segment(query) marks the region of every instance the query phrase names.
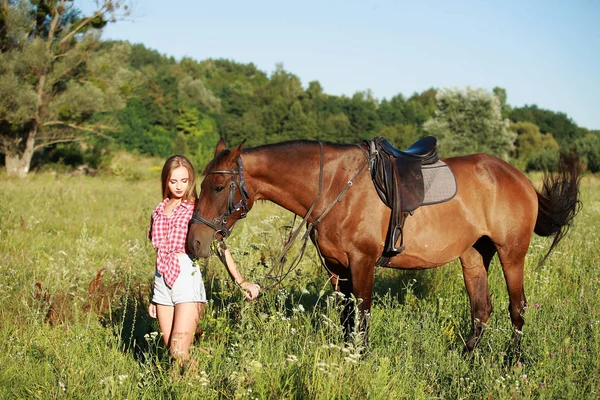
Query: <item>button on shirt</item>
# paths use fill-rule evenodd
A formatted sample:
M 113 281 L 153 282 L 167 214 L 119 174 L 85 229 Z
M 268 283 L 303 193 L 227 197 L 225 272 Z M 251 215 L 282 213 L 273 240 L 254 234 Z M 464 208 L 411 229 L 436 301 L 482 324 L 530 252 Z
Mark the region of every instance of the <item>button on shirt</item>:
M 182 201 L 180 205 L 174 210 L 171 216 L 167 216 L 164 211 L 165 206 L 170 199 L 166 198 L 156 207 L 152 213 L 151 224 L 149 234 L 153 247 L 157 249 L 157 259 L 156 264 L 157 272 L 163 276 L 166 284 L 172 288 L 180 272 L 179 260 L 176 254 L 185 254 L 185 243 L 188 229 L 188 225 L 194 210 L 194 206 L 193 202 Z

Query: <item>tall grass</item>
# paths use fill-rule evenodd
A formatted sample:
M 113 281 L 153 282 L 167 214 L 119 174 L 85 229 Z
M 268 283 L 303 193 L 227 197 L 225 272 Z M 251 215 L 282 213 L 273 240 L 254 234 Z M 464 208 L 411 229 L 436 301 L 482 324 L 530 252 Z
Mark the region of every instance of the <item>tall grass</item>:
M 498 261 L 492 263 L 489 280 L 494 312 L 481 342 L 473 353 L 464 353 L 463 337 L 469 332 L 469 305 L 458 262 L 437 269 L 419 272 L 378 269 L 368 348 L 363 349 L 360 340 L 345 347 L 339 322 L 340 300 L 332 291 L 311 247 L 299 266 L 280 285 L 262 294 L 256 302 L 245 302 L 215 258 L 202 264 L 210 300 L 201 325 L 203 332 L 191 352 L 198 365 L 179 376 L 174 372 L 159 337 L 157 323 L 145 313 L 153 274 L 154 252 L 146 237 L 150 212 L 160 199 L 159 177 L 155 172 L 148 177 L 75 177 L 37 173 L 22 181 L 0 176 L 0 385 L 0 398 L 113 398 L 117 399 L 198 398 L 303 398 L 320 399 L 473 398 L 595 398 L 600 397 L 600 180 L 587 176 L 582 183 L 583 208 L 573 228 L 542 268 L 535 267 L 549 245 L 549 240 L 534 236 L 526 262 L 525 285 L 528 302 L 521 357 L 517 363 L 510 358 L 511 328 L 507 310 L 509 300 Z M 280 249 L 292 217 L 272 204 L 257 204 L 246 220 L 239 223 L 228 243 L 244 275 L 267 287 L 273 282 L 264 276 Z

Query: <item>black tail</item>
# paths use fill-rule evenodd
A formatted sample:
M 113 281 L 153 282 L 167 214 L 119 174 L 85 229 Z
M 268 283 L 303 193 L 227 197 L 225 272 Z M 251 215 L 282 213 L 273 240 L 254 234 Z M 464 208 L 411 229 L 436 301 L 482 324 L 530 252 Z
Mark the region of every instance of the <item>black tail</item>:
M 560 158 L 558 172 L 556 174 L 546 173 L 543 180 L 543 186 L 541 192 L 537 192 L 539 209 L 534 232 L 541 236 L 550 236 L 554 235 L 554 239 L 547 253 L 537 266 L 543 265 L 551 252 L 564 236 L 567 232 L 581 206 L 581 202 L 579 199 L 579 185 L 581 178 L 580 174 L 581 170 L 578 156 L 574 153 L 568 154 L 561 154 Z

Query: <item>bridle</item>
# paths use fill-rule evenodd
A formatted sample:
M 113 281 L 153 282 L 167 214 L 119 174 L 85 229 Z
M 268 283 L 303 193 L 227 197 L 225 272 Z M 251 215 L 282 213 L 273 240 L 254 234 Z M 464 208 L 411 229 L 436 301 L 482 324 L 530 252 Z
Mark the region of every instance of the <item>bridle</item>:
M 241 210 L 241 214 L 239 219 L 245 218 L 249 211 L 248 206 L 248 191 L 245 183 L 243 163 L 241 157 L 238 157 L 237 163 L 233 170 L 216 170 L 208 172 L 210 174 L 227 174 L 232 175 L 232 180 L 229 186 L 229 191 L 226 211 L 221 215 L 211 220 L 204 218 L 195 209 L 189 224 L 203 224 L 211 228 L 215 231 L 214 235 L 216 240 L 217 233 L 221 235 L 221 241 L 230 235 L 233 227 L 229 228 L 227 226 L 228 217 L 232 214 Z M 234 198 L 237 190 L 240 194 L 240 201 L 234 204 Z

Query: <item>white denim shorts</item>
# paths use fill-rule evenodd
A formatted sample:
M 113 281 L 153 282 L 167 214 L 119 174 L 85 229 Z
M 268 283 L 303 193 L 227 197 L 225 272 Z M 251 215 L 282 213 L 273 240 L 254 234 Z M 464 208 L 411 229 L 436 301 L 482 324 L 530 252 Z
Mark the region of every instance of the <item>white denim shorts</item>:
M 173 306 L 180 303 L 193 302 L 198 302 L 207 303 L 206 293 L 201 273 L 199 267 L 193 262 L 189 256 L 184 254 L 178 256 L 180 268 L 180 273 L 176 280 L 171 288 L 165 283 L 164 278 L 158 271 L 155 272 L 154 291 L 152 302 L 162 305 Z

